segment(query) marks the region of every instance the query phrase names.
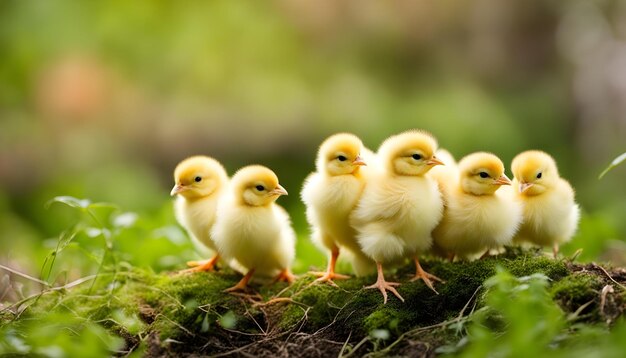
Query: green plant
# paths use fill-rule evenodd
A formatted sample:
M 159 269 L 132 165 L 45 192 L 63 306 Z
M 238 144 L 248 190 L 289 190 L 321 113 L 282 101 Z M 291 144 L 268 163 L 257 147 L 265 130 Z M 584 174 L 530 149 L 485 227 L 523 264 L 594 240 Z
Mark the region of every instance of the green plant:
M 626 152 L 624 153 L 623 153 L 617 157 L 611 162 L 607 168 L 605 168 L 603 172 L 599 175 L 598 179 L 602 179 L 608 172 L 616 167 L 626 160 Z

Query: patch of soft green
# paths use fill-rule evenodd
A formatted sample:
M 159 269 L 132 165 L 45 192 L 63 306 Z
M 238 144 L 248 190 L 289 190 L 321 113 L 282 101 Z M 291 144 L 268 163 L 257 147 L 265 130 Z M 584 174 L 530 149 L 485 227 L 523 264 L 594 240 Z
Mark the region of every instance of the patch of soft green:
M 585 305 L 599 298 L 600 292 L 604 284 L 601 278 L 593 274 L 582 272 L 575 272 L 559 281 L 554 283 L 551 289 L 551 295 L 556 300 L 566 309 L 573 312 Z M 589 309 L 584 311 L 591 311 Z

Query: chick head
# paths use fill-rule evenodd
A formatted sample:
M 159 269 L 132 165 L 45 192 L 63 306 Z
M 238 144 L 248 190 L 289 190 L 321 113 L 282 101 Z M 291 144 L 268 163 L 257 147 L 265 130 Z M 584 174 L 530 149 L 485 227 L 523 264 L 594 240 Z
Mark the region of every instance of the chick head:
M 271 204 L 281 195 L 288 195 L 287 191 L 279 184 L 276 174 L 271 170 L 263 166 L 257 165 L 252 165 L 240 169 L 233 177 L 231 183 L 236 198 L 241 204 L 251 206 L 265 206 Z
M 339 133 L 331 136 L 322 143 L 318 151 L 316 167 L 318 171 L 333 176 L 351 174 L 355 174 L 359 172 L 360 167 L 367 164 L 360 155 L 363 145 L 360 139 L 354 135 L 345 133 Z
M 460 185 L 463 192 L 475 195 L 491 195 L 503 185 L 511 185 L 511 181 L 504 173 L 505 170 L 504 165 L 498 157 L 490 153 L 482 152 L 477 152 L 464 157 L 459 163 Z
M 427 132 L 415 130 L 410 130 L 390 137 L 383 142 L 380 147 L 378 152 L 387 172 L 398 175 L 411 176 L 417 176 L 425 174 L 435 165 L 445 165 L 434 154 L 437 148 L 437 142 L 435 138 Z
M 523 195 L 533 196 L 541 194 L 549 190 L 557 185 L 559 177 L 558 169 L 554 160 L 549 154 L 541 151 L 532 150 L 523 152 L 519 154 L 513 159 L 512 166 L 512 171 L 519 184 L 519 192 Z
M 177 165 L 174 172 L 174 177 L 175 185 L 171 191 L 170 195 L 181 195 L 187 199 L 197 199 L 209 196 L 222 187 L 227 182 L 228 178 L 224 167 L 215 159 L 205 156 L 194 156 L 184 160 Z

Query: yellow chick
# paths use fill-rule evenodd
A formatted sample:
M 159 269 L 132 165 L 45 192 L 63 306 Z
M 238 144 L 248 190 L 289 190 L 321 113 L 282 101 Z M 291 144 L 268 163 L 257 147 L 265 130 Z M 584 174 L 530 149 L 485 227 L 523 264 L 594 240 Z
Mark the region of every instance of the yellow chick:
M 188 265 L 194 267 L 182 272 L 212 271 L 219 258 L 215 245 L 210 233 L 215 220 L 216 206 L 228 183 L 228 176 L 223 166 L 215 159 L 205 156 L 194 156 L 184 160 L 177 165 L 174 172 L 175 185 L 170 194 L 177 197 L 174 203 L 175 214 L 178 222 L 186 229 L 192 239 L 198 244 L 203 245 L 216 253 L 212 259 L 203 262 L 189 261 Z
M 517 193 L 517 199 L 523 203 L 523 221 L 518 232 L 514 238 L 515 243 L 525 241 L 538 245 L 552 247 L 555 259 L 559 250 L 559 244 L 569 241 L 576 231 L 580 215 L 580 209 L 576 203 L 574 190 L 566 180 L 560 178 L 556 163 L 550 155 L 544 152 L 532 150 L 517 154 L 512 163 L 512 171 L 514 175 L 514 188 L 518 188 Z
M 288 194 L 286 190 L 279 184 L 278 179 L 274 172 L 264 166 L 254 165 L 241 168 L 232 178 L 229 191 L 222 199 L 218 207 L 217 217 L 212 232 L 217 249 L 226 259 L 235 261 L 238 265 L 231 265 L 236 269 L 243 269 L 245 274 L 239 283 L 225 291 L 227 292 L 245 289 L 253 274 L 257 273 L 262 276 L 274 276 L 276 281 L 283 281 L 292 282 L 294 277 L 290 270 L 295 254 L 295 233 L 291 226 L 289 216 L 286 211 L 275 203 L 279 196 Z
M 333 278 L 342 279 L 349 277 L 335 273 L 335 264 L 341 248 L 353 253 L 353 258 L 364 257 L 356 239 L 356 231 L 351 226 L 349 220 L 350 215 L 356 205 L 365 185 L 365 179 L 361 171 L 361 167 L 367 164 L 360 155 L 364 145 L 359 138 L 351 134 L 342 133 L 333 135 L 324 141 L 319 148 L 316 163 L 317 171 L 309 175 L 305 181 L 301 193 L 301 197 L 307 208 L 306 213 L 307 219 L 312 228 L 312 239 L 317 245 L 330 251 L 330 256 L 327 271 L 322 273 L 315 273 L 320 276 L 317 281 L 324 281 L 332 283 Z M 359 265 L 355 265 L 355 269 L 359 269 Z
M 522 219 L 522 207 L 519 202 L 512 200 L 511 196 L 499 189 L 504 185 L 511 185 L 510 179 L 505 175 L 503 162 L 496 156 L 490 153 L 478 152 L 464 157 L 459 163 L 455 178 L 453 182 L 448 178 L 443 191 L 445 206 L 443 219 L 433 232 L 434 246 L 449 254 L 452 259 L 456 256 L 467 257 L 482 251 L 485 257 L 491 248 L 498 248 L 510 243 Z
M 413 258 L 416 266 L 416 273 L 412 280 L 421 279 L 434 291 L 431 279 L 441 281 L 439 278 L 426 272 L 421 268 L 417 255 L 429 249 L 432 244 L 431 232 L 441 220 L 443 209 L 443 203 L 435 180 L 424 175 L 434 166 L 444 164 L 434 155 L 438 143 L 429 133 L 412 130 L 393 136 L 383 142 L 378 151 L 377 155 L 382 168 L 369 178 L 360 200 L 351 218 L 352 224 L 357 231 L 357 238 L 363 252 L 376 261 L 378 276 L 376 283 L 366 288 L 378 288 L 387 302 L 387 289 L 404 302 L 395 288 L 399 283 L 385 281 L 382 264 L 393 263 L 408 257 Z

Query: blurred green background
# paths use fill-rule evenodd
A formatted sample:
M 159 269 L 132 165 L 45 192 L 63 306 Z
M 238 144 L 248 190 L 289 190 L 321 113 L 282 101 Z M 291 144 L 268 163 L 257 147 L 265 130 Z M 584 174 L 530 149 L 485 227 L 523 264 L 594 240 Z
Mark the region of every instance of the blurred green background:
M 354 132 L 373 150 L 389 135 L 411 128 L 429 129 L 457 158 L 478 150 L 493 151 L 508 165 L 517 152 L 538 148 L 555 155 L 563 176 L 572 182 L 584 213 L 577 236 L 563 251 L 567 255 L 583 247 L 583 260 L 606 260 L 626 265 L 626 166 L 617 168 L 599 182 L 597 175 L 616 156 L 626 150 L 626 1 L 510 1 L 492 0 L 456 1 L 304 1 L 40 1 L 8 0 L 0 1 L 0 263 L 38 277 L 48 254 L 56 247 L 60 233 L 80 221 L 77 212 L 57 204 L 45 209 L 45 202 L 60 194 L 115 204 L 121 208 L 101 215 L 114 232 L 114 246 L 123 261 L 160 271 L 183 268 L 185 260 L 199 257 L 174 219 L 169 194 L 174 166 L 182 159 L 193 154 L 208 154 L 220 160 L 231 174 L 239 167 L 259 162 L 275 170 L 290 195 L 278 201 L 289 210 L 299 235 L 296 272 L 326 265 L 324 256 L 310 244 L 299 191 L 306 175 L 313 170 L 317 146 L 330 134 L 340 131 Z M 102 250 L 101 238 L 83 233 L 63 252 L 50 279 L 65 281 L 94 271 Z

